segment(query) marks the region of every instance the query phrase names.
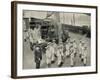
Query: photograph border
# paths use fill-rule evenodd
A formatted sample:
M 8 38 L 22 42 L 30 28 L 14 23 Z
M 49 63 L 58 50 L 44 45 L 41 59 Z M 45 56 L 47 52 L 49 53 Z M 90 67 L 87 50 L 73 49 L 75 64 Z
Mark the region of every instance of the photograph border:
M 98 44 L 97 46 L 98 42 L 98 34 L 97 29 L 98 31 L 98 24 L 97 26 L 98 22 L 98 16 L 97 18 L 98 14 L 98 7 L 96 6 L 83 5 L 79 5 L 67 4 L 63 4 L 53 3 L 49 3 L 35 2 L 20 1 L 12 1 L 11 4 L 11 77 L 16 79 L 19 78 L 25 78 L 40 77 L 45 77 L 56 76 L 60 76 L 73 75 L 88 74 L 93 74 L 98 72 L 98 55 L 97 50 L 98 52 L 98 46 L 97 48 Z M 52 6 L 67 7 L 75 7 L 79 8 L 77 7 L 82 8 L 92 8 L 96 9 L 96 61 L 95 59 L 96 63 L 96 71 L 92 72 L 85 72 L 75 73 L 71 73 L 57 74 L 42 75 L 38 75 L 26 76 L 17 76 L 17 4 L 26 4 L 31 5 L 29 4 L 40 5 Z

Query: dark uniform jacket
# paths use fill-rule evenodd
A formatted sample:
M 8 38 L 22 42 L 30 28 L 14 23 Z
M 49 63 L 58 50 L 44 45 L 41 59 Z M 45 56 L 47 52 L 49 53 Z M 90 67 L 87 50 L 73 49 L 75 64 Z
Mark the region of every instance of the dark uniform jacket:
M 34 57 L 36 63 L 39 63 L 42 59 L 42 50 L 41 50 L 40 46 L 36 46 L 35 49 L 34 55 L 35 59 Z

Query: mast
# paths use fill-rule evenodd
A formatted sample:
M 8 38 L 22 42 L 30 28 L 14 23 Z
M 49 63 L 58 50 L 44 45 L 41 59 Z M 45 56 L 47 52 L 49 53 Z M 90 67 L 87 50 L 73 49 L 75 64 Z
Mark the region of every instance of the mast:
M 75 25 L 75 14 L 73 12 L 73 23 L 72 21 L 74 27 Z
M 60 20 L 60 13 L 59 12 L 55 12 L 54 16 L 55 20 L 55 21 L 57 25 L 56 29 L 57 29 L 58 38 L 59 42 L 62 42 L 62 28 Z

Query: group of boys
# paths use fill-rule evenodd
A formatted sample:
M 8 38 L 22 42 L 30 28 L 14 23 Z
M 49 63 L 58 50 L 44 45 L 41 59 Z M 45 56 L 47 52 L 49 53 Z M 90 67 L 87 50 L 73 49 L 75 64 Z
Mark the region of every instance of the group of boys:
M 71 67 L 75 66 L 76 60 L 75 61 L 76 57 L 76 56 L 80 56 L 79 57 L 81 61 L 84 65 L 85 67 L 87 63 L 87 47 L 85 42 L 81 40 L 80 39 L 79 44 L 77 43 L 75 39 L 68 39 L 65 43 L 61 42 L 58 43 L 60 44 L 56 44 L 55 40 L 52 41 L 54 42 L 48 42 L 48 44 L 46 48 L 46 62 L 49 68 L 50 66 L 50 65 L 56 61 L 57 61 L 57 66 L 60 67 L 62 66 L 65 60 L 65 59 L 69 57 L 70 59 L 70 65 Z

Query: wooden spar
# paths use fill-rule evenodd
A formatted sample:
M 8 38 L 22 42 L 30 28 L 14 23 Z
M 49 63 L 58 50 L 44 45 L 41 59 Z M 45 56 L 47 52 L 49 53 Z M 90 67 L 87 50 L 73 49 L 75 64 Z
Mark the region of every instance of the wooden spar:
M 57 25 L 56 30 L 57 28 L 58 39 L 60 43 L 62 40 L 62 28 L 60 20 L 60 13 L 59 12 L 55 12 L 54 17 L 55 17 L 55 21 Z

